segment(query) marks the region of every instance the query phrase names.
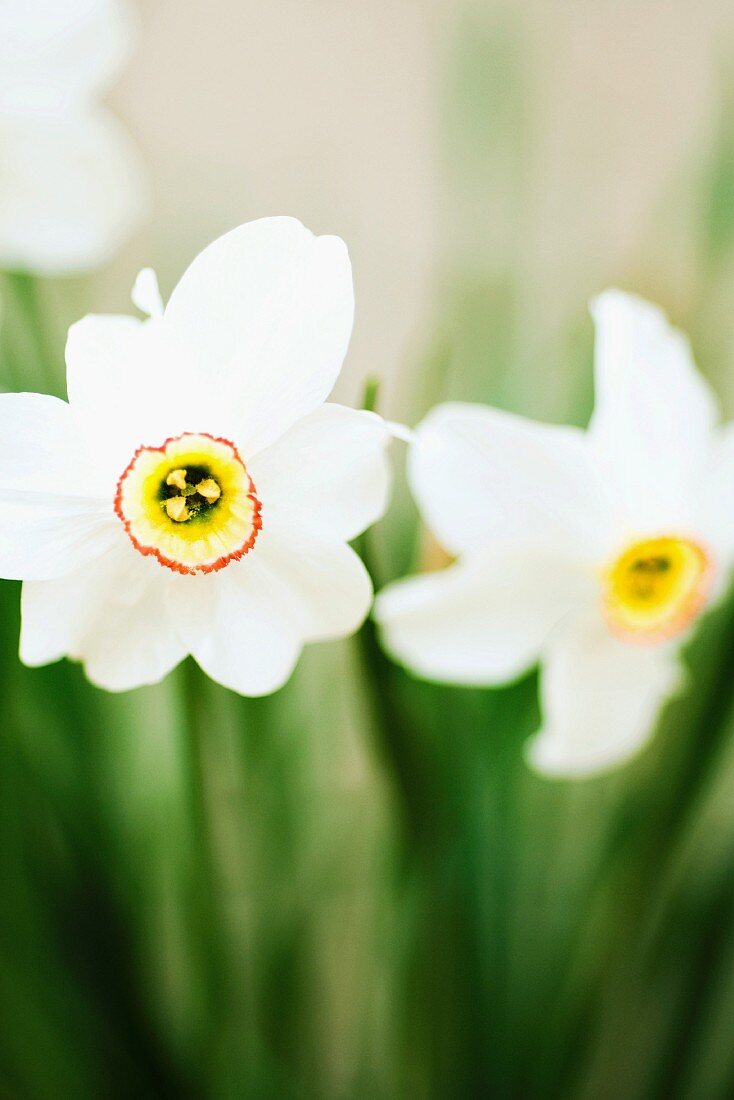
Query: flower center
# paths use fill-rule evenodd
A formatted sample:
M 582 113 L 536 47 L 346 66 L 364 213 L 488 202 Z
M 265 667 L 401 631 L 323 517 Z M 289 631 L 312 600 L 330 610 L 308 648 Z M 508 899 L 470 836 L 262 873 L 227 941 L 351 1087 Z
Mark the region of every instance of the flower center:
M 613 632 L 627 641 L 658 642 L 679 634 L 687 628 L 702 608 L 709 594 L 713 573 L 711 558 L 702 547 L 688 539 L 663 536 L 638 542 L 630 546 L 603 572 L 603 605 L 606 618 Z
M 115 510 L 136 549 L 144 555 L 154 556 L 162 565 L 184 574 L 206 573 L 216 571 L 241 558 L 251 549 L 261 528 L 261 507 L 252 481 L 234 445 L 228 441 L 205 434 L 186 434 L 165 441 L 161 447 L 140 447 L 118 481 Z

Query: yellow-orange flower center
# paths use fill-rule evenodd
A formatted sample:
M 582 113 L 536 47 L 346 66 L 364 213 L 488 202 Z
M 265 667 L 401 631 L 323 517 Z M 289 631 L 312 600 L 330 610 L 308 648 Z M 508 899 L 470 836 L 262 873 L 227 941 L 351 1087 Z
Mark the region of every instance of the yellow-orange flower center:
M 711 558 L 701 546 L 685 538 L 661 536 L 631 544 L 603 573 L 603 605 L 606 618 L 613 632 L 628 641 L 653 643 L 673 637 L 686 629 L 700 612 L 709 594 L 713 572 Z
M 254 485 L 236 448 L 231 442 L 205 434 L 189 433 L 167 440 L 160 447 L 140 447 L 118 481 L 115 510 L 136 549 L 142 554 L 153 556 L 163 565 L 184 575 L 216 571 L 241 558 L 252 548 L 262 525 L 261 508 Z

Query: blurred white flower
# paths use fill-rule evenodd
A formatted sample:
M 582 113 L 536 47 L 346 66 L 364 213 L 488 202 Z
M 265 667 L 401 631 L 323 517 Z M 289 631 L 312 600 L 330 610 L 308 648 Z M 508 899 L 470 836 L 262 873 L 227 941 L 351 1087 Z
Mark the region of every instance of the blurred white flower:
M 272 218 L 246 224 L 215 241 L 190 265 L 163 311 L 154 275 L 144 271 L 135 286 L 135 302 L 153 314 L 146 322 L 126 317 L 90 316 L 71 327 L 67 347 L 68 403 L 38 394 L 0 394 L 0 434 L 10 455 L 0 494 L 0 576 L 23 579 L 21 657 L 28 665 L 41 665 L 67 655 L 83 661 L 90 680 L 113 691 L 161 680 L 187 653 L 216 681 L 249 696 L 270 693 L 286 682 L 305 642 L 348 635 L 360 625 L 372 601 L 371 581 L 361 561 L 347 543 L 383 513 L 388 494 L 387 427 L 377 415 L 324 403 L 338 375 L 351 333 L 353 309 L 351 270 L 345 243 L 333 236 L 315 237 L 293 218 Z
M 87 269 L 103 263 L 123 241 L 143 213 L 147 193 L 138 153 L 113 115 L 98 100 L 128 54 L 133 26 L 130 12 L 123 0 L 0 0 L 0 267 L 51 275 Z
M 446 404 L 432 411 L 420 427 L 409 460 L 409 482 L 427 525 L 456 562 L 444 570 L 395 583 L 378 596 L 375 611 L 387 649 L 402 663 L 427 678 L 470 685 L 491 685 L 513 680 L 540 659 L 543 726 L 528 746 L 529 760 L 540 772 L 574 777 L 605 769 L 632 755 L 648 738 L 663 700 L 680 686 L 677 650 L 697 617 L 724 586 L 734 544 L 734 432 L 717 428 L 717 403 L 694 367 L 687 342 L 655 307 L 617 291 L 607 291 L 592 305 L 596 326 L 596 407 L 588 431 L 540 424 L 481 406 Z

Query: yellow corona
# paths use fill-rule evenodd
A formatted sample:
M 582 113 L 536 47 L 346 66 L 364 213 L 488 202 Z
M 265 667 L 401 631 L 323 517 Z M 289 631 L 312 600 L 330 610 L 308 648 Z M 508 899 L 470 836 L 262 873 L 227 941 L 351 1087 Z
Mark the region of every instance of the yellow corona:
M 713 569 L 709 555 L 700 545 L 684 537 L 660 536 L 631 544 L 603 573 L 603 602 L 606 618 L 613 632 L 628 641 L 657 642 L 680 634 L 688 627 L 702 607 L 709 593 Z
M 231 441 L 193 432 L 167 440 L 159 447 L 140 447 L 118 482 L 115 509 L 136 549 L 144 555 L 154 556 L 162 565 L 182 574 L 214 572 L 243 557 L 252 547 L 262 526 L 260 502 L 244 463 Z

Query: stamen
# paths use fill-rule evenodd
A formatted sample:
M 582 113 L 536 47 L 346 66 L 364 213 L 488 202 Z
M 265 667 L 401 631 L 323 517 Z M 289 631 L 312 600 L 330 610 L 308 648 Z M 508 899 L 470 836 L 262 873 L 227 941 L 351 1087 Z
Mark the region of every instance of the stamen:
M 178 488 L 181 492 L 185 492 L 187 486 L 186 475 L 187 471 L 184 469 L 177 469 L 170 472 L 166 479 L 166 484 L 173 487 Z
M 159 447 L 140 446 L 118 482 L 114 508 L 137 551 L 155 558 L 163 566 L 181 574 L 215 572 L 244 557 L 252 548 L 262 527 L 261 508 L 252 480 L 235 446 L 228 440 L 201 433 L 187 433 L 167 440 Z
M 196 486 L 196 492 L 205 499 L 208 503 L 212 504 L 218 500 L 221 495 L 221 490 L 215 479 L 210 478 L 200 481 Z
M 176 522 L 185 522 L 192 516 L 187 504 L 185 497 L 173 497 L 165 500 L 165 509 L 170 519 Z

